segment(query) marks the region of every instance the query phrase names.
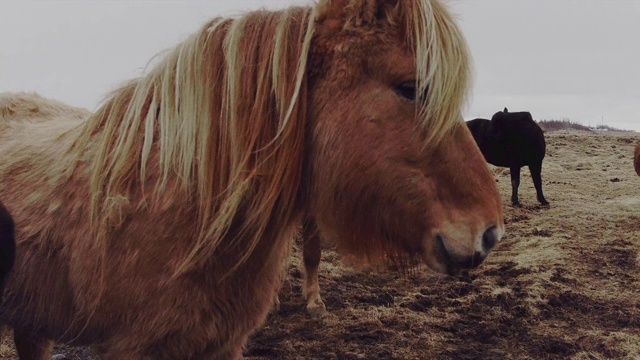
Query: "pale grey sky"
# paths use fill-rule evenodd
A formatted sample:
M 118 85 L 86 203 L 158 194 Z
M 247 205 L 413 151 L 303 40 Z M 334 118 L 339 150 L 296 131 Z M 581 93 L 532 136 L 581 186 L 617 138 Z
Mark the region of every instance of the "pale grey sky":
M 535 119 L 567 118 L 588 125 L 604 124 L 640 131 L 640 0 L 615 1 L 563 0 L 454 0 L 448 2 L 457 17 L 470 46 L 474 60 L 475 81 L 470 104 L 465 113 L 466 118 L 489 117 L 506 106 L 511 110 L 530 110 Z M 231 15 L 245 10 L 263 7 L 275 8 L 311 2 L 307 0 L 176 1 L 13 1 L 1 0 L 0 5 L 0 91 L 34 91 L 70 104 L 94 110 L 103 96 L 127 79 L 140 75 L 147 62 L 157 53 L 175 44 L 194 31 L 205 21 L 217 15 Z

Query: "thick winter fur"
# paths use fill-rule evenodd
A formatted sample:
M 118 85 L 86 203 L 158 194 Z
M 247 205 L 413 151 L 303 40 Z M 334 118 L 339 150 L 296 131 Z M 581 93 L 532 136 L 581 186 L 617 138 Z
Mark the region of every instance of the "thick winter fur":
M 234 19 L 214 19 L 178 46 L 145 75 L 126 84 L 109 96 L 95 115 L 30 94 L 0 94 L 0 196 L 16 221 L 17 261 L 6 290 L 0 318 L 14 328 L 20 359 L 47 359 L 52 341 L 95 345 L 104 359 L 238 359 L 249 335 L 263 322 L 280 285 L 280 268 L 287 257 L 294 232 L 304 214 L 313 214 L 319 230 L 335 239 L 344 252 L 360 263 L 392 259 L 421 259 L 437 271 L 450 273 L 478 264 L 496 244 L 503 232 L 502 210 L 495 183 L 459 113 L 468 87 L 468 57 L 465 42 L 446 9 L 438 1 L 322 0 L 315 7 L 253 12 Z
M 497 166 L 510 168 L 512 187 L 512 205 L 519 205 L 518 190 L 520 179 L 520 170 L 524 165 L 529 167 L 536 191 L 538 201 L 543 205 L 549 205 L 543 194 L 541 172 L 546 150 L 546 144 L 543 131 L 533 119 L 529 112 L 508 112 L 506 107 L 503 112 L 498 112 L 494 114 L 491 120 L 481 119 L 476 119 L 466 122 L 471 132 L 487 162 Z

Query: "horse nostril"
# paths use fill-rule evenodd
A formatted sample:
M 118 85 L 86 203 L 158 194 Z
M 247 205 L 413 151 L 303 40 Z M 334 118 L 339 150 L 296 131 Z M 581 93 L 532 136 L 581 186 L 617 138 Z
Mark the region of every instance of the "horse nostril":
M 483 233 L 482 240 L 482 248 L 485 253 L 486 253 L 492 250 L 496 245 L 499 239 L 498 238 L 498 231 L 496 226 L 495 225 L 490 227 Z

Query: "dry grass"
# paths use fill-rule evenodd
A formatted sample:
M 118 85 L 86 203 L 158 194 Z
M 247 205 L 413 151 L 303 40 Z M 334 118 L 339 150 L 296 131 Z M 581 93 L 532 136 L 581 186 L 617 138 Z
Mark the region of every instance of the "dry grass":
M 0 345 L 0 359 L 12 359 L 16 358 L 16 354 L 9 337 L 5 337 Z

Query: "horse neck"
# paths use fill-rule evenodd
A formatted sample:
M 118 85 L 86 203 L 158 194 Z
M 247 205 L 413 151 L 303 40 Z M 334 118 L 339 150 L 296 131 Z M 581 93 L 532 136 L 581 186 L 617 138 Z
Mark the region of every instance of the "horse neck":
M 271 292 L 279 289 L 282 276 L 281 272 L 290 254 L 295 234 L 299 228 L 300 216 L 297 215 L 287 221 L 272 225 L 265 231 L 263 236 L 247 256 L 246 242 L 251 240 L 250 230 L 246 229 L 238 234 L 238 227 L 233 224 L 218 250 L 207 262 L 203 270 L 209 280 L 209 286 L 234 287 L 241 283 L 252 284 L 256 292 Z M 244 221 L 238 217 L 237 222 Z

